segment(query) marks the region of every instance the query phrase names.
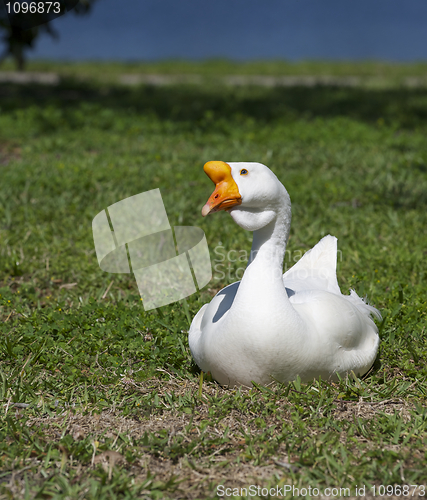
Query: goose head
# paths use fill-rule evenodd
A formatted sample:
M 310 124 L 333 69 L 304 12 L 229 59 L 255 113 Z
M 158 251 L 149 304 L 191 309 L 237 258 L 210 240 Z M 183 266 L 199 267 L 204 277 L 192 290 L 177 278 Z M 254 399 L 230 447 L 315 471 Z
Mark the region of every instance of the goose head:
M 266 226 L 275 220 L 281 215 L 290 222 L 291 204 L 289 196 L 285 188 L 272 171 L 262 163 L 248 162 L 235 162 L 209 161 L 204 166 L 204 171 L 216 186 L 214 191 L 201 211 L 203 216 L 223 210 L 228 211 L 235 222 L 244 229 L 251 231 L 256 231 Z

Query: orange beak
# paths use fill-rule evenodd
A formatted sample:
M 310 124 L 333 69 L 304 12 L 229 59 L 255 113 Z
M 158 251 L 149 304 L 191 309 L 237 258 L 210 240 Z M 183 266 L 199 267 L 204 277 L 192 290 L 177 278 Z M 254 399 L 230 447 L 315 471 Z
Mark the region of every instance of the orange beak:
M 234 206 L 242 204 L 241 196 L 239 192 L 238 187 L 231 174 L 231 168 L 227 163 L 220 161 L 209 161 L 204 166 L 204 171 L 208 176 L 216 185 L 215 189 L 202 210 L 202 216 L 204 217 L 210 213 L 213 213 L 222 210 L 227 210 Z

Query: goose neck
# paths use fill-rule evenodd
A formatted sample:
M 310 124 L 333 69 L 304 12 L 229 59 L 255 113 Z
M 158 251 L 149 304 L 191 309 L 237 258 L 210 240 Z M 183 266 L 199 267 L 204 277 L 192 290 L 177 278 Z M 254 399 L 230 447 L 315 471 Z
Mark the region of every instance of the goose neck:
M 251 267 L 267 267 L 270 269 L 279 269 L 281 273 L 289 232 L 290 222 L 284 221 L 277 218 L 268 225 L 254 232 L 250 258 L 248 264 L 248 269 Z

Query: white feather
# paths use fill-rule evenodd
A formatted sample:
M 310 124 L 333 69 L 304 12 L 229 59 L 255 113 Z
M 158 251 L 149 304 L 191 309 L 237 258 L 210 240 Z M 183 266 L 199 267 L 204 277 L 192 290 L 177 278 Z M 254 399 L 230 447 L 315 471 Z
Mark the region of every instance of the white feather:
M 210 373 L 221 384 L 250 386 L 252 381 L 263 384 L 276 380 L 287 382 L 299 376 L 304 382 L 320 376 L 324 379 L 333 379 L 351 372 L 362 375 L 368 371 L 375 360 L 379 343 L 378 329 L 372 319 L 372 314 L 381 320 L 381 315 L 374 307 L 367 304 L 352 290 L 349 296 L 341 293 L 336 277 L 337 239 L 329 235 L 325 237 L 282 276 L 281 270 L 290 227 L 291 215 L 290 199 L 284 187 L 273 173 L 265 165 L 253 163 L 228 163 L 242 198 L 242 204 L 230 210 L 230 214 L 239 225 L 254 232 L 254 239 L 249 263 L 241 282 L 233 283 L 219 292 L 210 303 L 203 306 L 192 322 L 189 334 L 189 345 L 195 361 L 202 370 Z M 243 167 L 249 172 L 243 178 L 238 175 Z

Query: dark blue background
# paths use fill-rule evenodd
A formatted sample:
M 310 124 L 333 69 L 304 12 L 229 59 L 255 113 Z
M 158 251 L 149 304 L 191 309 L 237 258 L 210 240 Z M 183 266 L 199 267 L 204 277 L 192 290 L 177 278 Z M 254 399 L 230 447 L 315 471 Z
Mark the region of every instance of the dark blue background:
M 45 36 L 39 41 L 33 57 L 81 59 L 152 60 L 162 58 L 180 58 L 195 59 L 222 57 L 240 60 L 257 59 L 377 59 L 401 61 L 427 60 L 427 0 L 98 0 L 90 16 L 80 17 L 69 14 L 52 22 L 61 35 L 58 43 Z

